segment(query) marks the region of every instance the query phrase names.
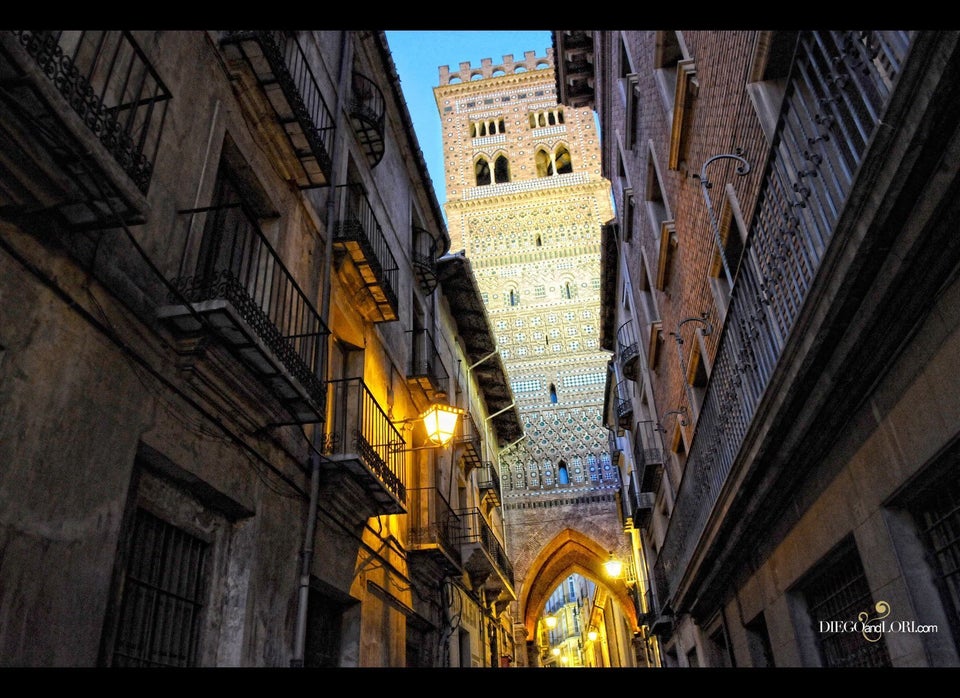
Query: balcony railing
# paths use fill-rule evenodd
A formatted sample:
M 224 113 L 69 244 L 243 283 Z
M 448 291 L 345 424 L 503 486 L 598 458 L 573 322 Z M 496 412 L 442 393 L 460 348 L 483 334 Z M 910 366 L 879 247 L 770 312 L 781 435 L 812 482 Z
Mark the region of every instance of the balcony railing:
M 634 463 L 638 476 L 640 492 L 655 492 L 658 487 L 664 461 L 664 450 L 660 445 L 659 433 L 652 419 L 637 422 L 635 428 L 633 448 Z
M 462 572 L 462 565 L 459 546 L 464 534 L 462 521 L 439 490 L 433 486 L 426 488 L 412 488 L 408 490 L 408 550 L 412 553 L 420 553 L 428 555 L 448 573 Z
M 632 426 L 632 422 L 634 411 L 630 387 L 627 381 L 619 381 L 617 388 L 617 394 L 616 409 L 618 421 L 618 425 L 620 429 L 630 429 Z
M 401 433 L 395 427 L 361 378 L 331 380 L 331 414 L 327 424 L 326 455 L 331 462 L 343 468 L 365 491 L 375 506 L 376 514 L 404 513 L 407 498 L 403 450 L 405 446 Z
M 234 50 L 249 66 L 274 112 L 277 122 L 281 127 L 300 165 L 296 180 L 300 188 L 324 187 L 330 183 L 332 168 L 331 156 L 334 137 L 335 123 L 324 99 L 307 54 L 292 31 L 227 31 L 220 43 L 231 57 Z
M 455 443 L 463 446 L 462 455 L 467 472 L 480 465 L 482 461 L 482 436 L 472 412 L 464 412 L 459 422 L 459 431 L 455 438 Z
M 349 112 L 353 128 L 370 167 L 375 167 L 383 157 L 385 147 L 384 128 L 385 102 L 382 93 L 373 81 L 360 73 L 354 72 L 352 76 L 352 86 L 349 103 Z
M 623 375 L 630 380 L 637 381 L 639 373 L 640 342 L 634 321 L 630 319 L 625 322 L 617 330 L 618 348 L 618 355 Z
M 753 219 L 744 258 L 732 292 L 730 306 L 668 530 L 655 567 L 659 599 L 671 599 L 712 514 L 796 320 L 811 287 L 870 142 L 878 127 L 910 41 L 908 32 L 848 32 L 816 31 L 801 33 L 774 141 L 773 151 Z
M 4 145 L 8 159 L 22 169 L 23 176 L 34 178 L 45 172 L 45 165 L 26 166 L 26 161 L 38 158 L 34 146 L 46 153 L 60 169 L 58 175 L 71 181 L 74 190 L 59 193 L 56 202 L 69 224 L 93 225 L 99 222 L 117 223 L 112 214 L 116 210 L 128 221 L 138 221 L 143 211 L 125 209 L 134 204 L 119 194 L 80 136 L 81 132 L 102 144 L 106 156 L 128 176 L 136 191 L 147 193 L 171 95 L 129 31 L 10 31 L 0 40 L 0 99 L 36 142 Z M 47 176 L 45 189 L 59 185 L 59 178 Z
M 360 307 L 370 321 L 381 322 L 397 320 L 399 307 L 397 294 L 399 269 L 383 231 L 375 216 L 363 187 L 357 183 L 337 186 L 340 196 L 339 210 L 342 214 L 335 228 L 333 241 L 335 250 L 349 256 L 359 276 L 359 283 L 366 288 L 371 302 L 360 302 Z
M 481 495 L 490 499 L 494 506 L 501 506 L 501 486 L 499 474 L 492 462 L 488 461 L 484 461 L 477 472 L 477 485 Z
M 445 397 L 447 393 L 447 383 L 449 376 L 444 366 L 432 332 L 426 329 L 422 328 L 415 330 L 408 330 L 407 333 L 410 338 L 411 355 L 410 364 L 407 377 L 409 382 L 419 385 L 430 400 L 434 400 Z
M 512 565 L 503 547 L 479 509 L 474 508 L 458 511 L 459 515 L 464 524 L 463 535 L 460 542 L 466 569 L 475 583 L 490 589 L 507 593 L 515 598 L 514 575 Z
M 413 226 L 413 243 L 414 247 L 412 261 L 416 277 L 421 288 L 426 294 L 432 293 L 438 284 L 438 275 L 436 257 L 438 242 L 435 236 L 426 230 L 417 226 Z
M 177 290 L 157 315 L 182 332 L 194 333 L 208 329 L 215 331 L 289 411 L 295 423 L 323 422 L 326 406 L 325 369 L 328 330 L 317 311 L 260 230 L 253 216 L 240 205 L 233 204 L 179 212 L 180 222 L 187 231 L 185 253 L 181 261 L 181 275 L 171 281 Z

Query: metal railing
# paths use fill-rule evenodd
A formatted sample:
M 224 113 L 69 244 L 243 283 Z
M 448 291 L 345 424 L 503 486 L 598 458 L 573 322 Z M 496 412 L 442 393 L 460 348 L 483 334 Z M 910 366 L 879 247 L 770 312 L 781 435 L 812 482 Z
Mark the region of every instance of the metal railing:
M 492 462 L 488 461 L 484 461 L 477 471 L 477 485 L 479 490 L 484 491 L 493 491 L 496 501 L 499 502 L 501 495 L 501 487 L 500 476 Z
M 478 467 L 482 460 L 482 435 L 478 427 L 476 420 L 471 412 L 464 412 L 461 416 L 459 423 L 459 431 L 455 438 L 456 443 L 464 446 L 463 453 L 463 457 L 468 468 Z
M 322 415 L 325 405 L 326 389 L 323 380 L 326 367 L 327 338 L 329 331 L 318 312 L 262 233 L 252 214 L 239 204 L 226 204 L 178 212 L 187 228 L 187 242 L 181 262 L 181 276 L 171 281 L 180 294 L 171 294 L 169 300 L 177 304 L 183 299 L 194 304 L 215 300 L 228 300 L 244 320 L 313 399 Z
M 399 276 L 399 268 L 382 229 L 375 215 L 362 185 L 354 183 L 337 186 L 340 196 L 340 204 L 338 208 L 342 215 L 334 230 L 334 243 L 342 245 L 354 243 L 362 254 L 362 263 L 368 267 L 373 278 L 365 280 L 378 302 L 386 302 L 395 313 L 398 307 L 397 291 Z
M 331 155 L 334 141 L 335 121 L 325 101 L 307 55 L 294 34 L 288 31 L 275 30 L 271 31 L 226 31 L 222 43 L 241 45 L 245 42 L 254 42 L 263 56 L 257 57 L 245 52 L 245 56 L 254 68 L 257 77 L 264 86 L 275 82 L 284 96 L 283 105 L 271 100 L 278 117 L 283 122 L 289 119 L 299 127 L 296 137 L 305 139 L 312 157 L 323 176 L 319 178 L 308 171 L 311 166 L 303 164 L 310 187 L 329 183 L 332 171 Z M 288 126 L 282 123 L 294 150 L 303 162 L 303 149 L 293 142 L 293 138 Z M 264 59 L 270 68 L 257 67 Z
M 426 378 L 430 383 L 432 392 L 445 394 L 447 390 L 446 383 L 449 377 L 438 349 L 432 332 L 425 328 L 407 331 L 411 339 L 411 355 L 410 366 L 408 375 L 413 378 Z
M 348 109 L 355 132 L 371 167 L 375 167 L 382 158 L 385 146 L 384 133 L 385 101 L 381 92 L 372 79 L 354 71 L 352 78 Z
M 404 454 L 405 444 L 402 435 L 396 428 L 361 378 L 351 378 L 329 381 L 332 392 L 332 408 L 328 423 L 326 455 L 337 458 L 357 456 L 368 473 L 372 476 L 402 504 L 406 501 Z
M 909 32 L 853 32 L 811 31 L 800 35 L 772 150 L 740 270 L 731 295 L 730 305 L 667 533 L 655 566 L 659 598 L 670 599 L 705 529 L 812 283 L 872 136 L 876 130 L 910 42 Z
M 438 277 L 436 255 L 438 242 L 435 236 L 423 228 L 416 226 L 412 226 L 413 244 L 412 262 L 419 284 L 425 293 L 432 293 L 438 284 Z
M 619 427 L 623 429 L 630 429 L 634 412 L 633 405 L 633 401 L 630 392 L 630 387 L 627 380 L 621 380 L 617 386 L 616 411 Z
M 41 72 L 47 76 L 71 108 L 106 148 L 144 194 L 148 189 L 165 119 L 167 104 L 171 95 L 129 32 L 123 31 L 37 31 L 13 30 L 14 34 L 33 58 Z
M 408 489 L 408 517 L 409 523 L 408 539 L 413 549 L 436 545 L 459 561 L 459 543 L 464 534 L 462 521 L 439 490 L 434 487 Z
M 634 381 L 638 379 L 639 372 L 637 367 L 640 355 L 640 346 L 638 334 L 633 319 L 628 319 L 617 330 L 618 350 L 617 355 L 619 359 L 623 375 L 627 378 Z
M 463 535 L 460 540 L 461 544 L 479 544 L 502 575 L 508 582 L 512 589 L 514 586 L 514 574 L 511 562 L 508 558 L 503 547 L 497 538 L 492 528 L 483 516 L 479 509 L 471 508 L 457 512 L 464 524 Z

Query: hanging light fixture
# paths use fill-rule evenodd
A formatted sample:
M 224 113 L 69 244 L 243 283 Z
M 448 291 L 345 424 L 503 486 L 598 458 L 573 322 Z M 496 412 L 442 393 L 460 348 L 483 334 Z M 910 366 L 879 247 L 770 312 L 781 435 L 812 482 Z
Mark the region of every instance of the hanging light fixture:
M 547 628 L 552 630 L 556 627 L 557 623 L 557 618 L 552 615 L 547 615 L 544 620 Z
M 434 444 L 442 446 L 449 443 L 456 431 L 458 421 L 463 411 L 458 408 L 446 405 L 434 404 L 421 415 L 428 439 Z
M 623 563 L 615 557 L 614 553 L 611 550 L 609 559 L 603 563 L 604 569 L 607 575 L 612 578 L 619 578 L 623 568 Z
M 598 636 L 598 632 L 594 629 L 591 628 L 588 632 L 588 640 L 592 642 L 596 641 Z

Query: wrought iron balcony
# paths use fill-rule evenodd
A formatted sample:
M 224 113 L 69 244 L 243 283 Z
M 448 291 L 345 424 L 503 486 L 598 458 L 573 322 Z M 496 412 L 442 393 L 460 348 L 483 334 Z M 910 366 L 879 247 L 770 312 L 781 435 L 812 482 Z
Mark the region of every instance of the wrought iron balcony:
M 384 128 L 385 102 L 382 93 L 373 81 L 360 73 L 354 72 L 352 76 L 351 91 L 349 102 L 349 112 L 352 126 L 371 168 L 375 167 L 382 159 L 385 147 Z
M 621 381 L 617 387 L 617 400 L 616 407 L 619 429 L 630 429 L 632 426 L 632 421 L 634 412 L 632 399 L 629 386 L 626 381 Z
M 634 466 L 638 474 L 638 481 L 640 488 L 639 492 L 656 492 L 660 484 L 665 455 L 664 449 L 660 445 L 659 433 L 652 420 L 644 420 L 638 422 L 635 427 L 633 448 Z
M 461 417 L 459 424 L 459 431 L 455 438 L 455 443 L 463 446 L 462 455 L 467 473 L 474 468 L 479 466 L 482 461 L 482 436 L 472 412 L 465 412 Z
M 655 501 L 655 494 L 652 492 L 639 490 L 640 486 L 636 478 L 632 477 L 628 483 L 628 500 L 629 506 L 624 508 L 629 509 L 629 515 L 634 526 L 638 528 L 643 528 L 648 525 L 653 512 Z
M 407 499 L 403 451 L 405 444 L 401 435 L 360 377 L 331 381 L 331 415 L 328 422 L 325 454 L 331 466 L 328 476 L 348 477 L 363 489 L 373 507 L 371 516 L 404 513 Z
M 235 354 L 263 382 L 290 413 L 293 423 L 315 423 L 324 421 L 326 405 L 325 369 L 328 329 L 313 305 L 262 233 L 253 216 L 240 205 L 233 204 L 179 212 L 179 220 L 186 232 L 185 254 L 181 262 L 181 275 L 171 281 L 179 293 L 169 295 L 169 304 L 158 311 L 158 316 L 182 333 L 195 334 L 211 331 L 217 334 Z
M 340 196 L 339 210 L 342 215 L 335 228 L 333 244 L 343 263 L 348 260 L 355 272 L 341 267 L 341 271 L 350 277 L 349 286 L 358 285 L 366 289 L 366 298 L 359 298 L 358 303 L 361 310 L 371 322 L 397 321 L 399 307 L 397 294 L 399 269 L 382 229 L 375 216 L 363 187 L 357 183 L 337 186 Z
M 108 225 L 142 223 L 146 205 L 144 195 L 149 188 L 170 94 L 129 31 L 34 31 L 16 30 L 0 32 L 0 150 L 5 178 L 0 195 L 0 214 L 9 218 L 52 212 L 68 227 L 89 229 Z
M 438 284 L 437 256 L 438 238 L 426 230 L 417 226 L 413 226 L 413 242 L 414 248 L 412 262 L 417 280 L 424 293 L 431 294 Z
M 332 172 L 331 156 L 335 129 L 335 122 L 324 99 L 309 59 L 293 31 L 228 31 L 220 42 L 228 58 L 239 57 L 248 65 L 273 110 L 277 123 L 281 127 L 300 166 L 296 179 L 297 186 L 304 189 L 329 185 Z
M 434 487 L 412 488 L 407 491 L 408 520 L 409 524 L 407 548 L 413 562 L 422 557 L 430 560 L 439 567 L 444 574 L 453 574 L 462 572 L 460 542 L 464 536 L 463 525 L 460 517 L 456 514 L 440 491 Z
M 640 343 L 634 320 L 630 319 L 623 323 L 617 331 L 618 345 L 618 357 L 623 375 L 633 381 L 637 381 L 639 373 Z
M 464 567 L 470 576 L 474 586 L 486 588 L 493 596 L 500 595 L 516 600 L 513 569 L 503 547 L 479 509 L 471 508 L 458 512 L 464 526 L 461 541 L 461 551 Z
M 491 461 L 484 461 L 477 472 L 477 484 L 481 497 L 489 498 L 494 506 L 501 506 L 501 487 L 499 473 Z
M 408 382 L 419 385 L 427 396 L 432 401 L 446 397 L 449 376 L 443 364 L 432 333 L 428 329 L 407 330 L 410 339 L 411 357 L 407 378 Z
M 873 137 L 880 126 L 891 91 L 911 42 L 908 32 L 848 32 L 816 31 L 800 33 L 774 141 L 773 150 L 753 218 L 745 257 L 753 261 L 740 267 L 732 292 L 726 320 L 667 533 L 654 568 L 659 598 L 671 601 L 705 531 L 736 460 L 819 269 Z

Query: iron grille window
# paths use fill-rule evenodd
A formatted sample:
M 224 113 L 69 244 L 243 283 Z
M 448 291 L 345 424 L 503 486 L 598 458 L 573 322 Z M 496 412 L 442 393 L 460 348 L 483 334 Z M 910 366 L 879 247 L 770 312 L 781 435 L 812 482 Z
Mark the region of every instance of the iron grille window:
M 921 534 L 934 567 L 944 606 L 955 638 L 960 644 L 960 487 L 955 468 L 930 487 L 922 498 L 913 506 L 913 514 L 921 530 Z
M 197 653 L 206 583 L 208 544 L 139 508 L 136 514 L 120 612 L 120 618 L 112 666 L 125 667 L 191 667 L 197 665 Z
M 885 667 L 891 665 L 884 637 L 872 643 L 853 625 L 859 620 L 859 613 L 873 611 L 873 602 L 861 562 L 854 544 L 850 541 L 816 573 L 815 577 L 806 585 L 804 591 L 820 653 L 825 666 L 832 668 L 861 667 Z M 839 621 L 831 627 L 830 621 Z

